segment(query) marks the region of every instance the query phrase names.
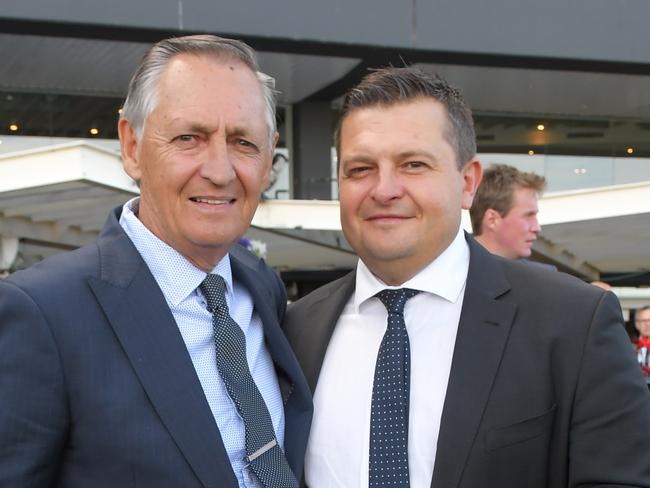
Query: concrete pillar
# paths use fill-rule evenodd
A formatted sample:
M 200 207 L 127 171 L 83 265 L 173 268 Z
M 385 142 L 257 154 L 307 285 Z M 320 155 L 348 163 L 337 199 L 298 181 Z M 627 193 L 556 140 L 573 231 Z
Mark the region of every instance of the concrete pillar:
M 0 236 L 0 271 L 5 271 L 10 269 L 14 263 L 18 254 L 19 242 L 18 238 L 12 237 L 8 237 Z
M 293 106 L 293 148 L 291 157 L 293 168 L 293 199 L 321 199 L 328 200 L 332 199 L 332 174 L 331 149 L 333 142 L 333 131 L 335 119 L 335 114 L 331 107 L 329 102 L 302 102 Z

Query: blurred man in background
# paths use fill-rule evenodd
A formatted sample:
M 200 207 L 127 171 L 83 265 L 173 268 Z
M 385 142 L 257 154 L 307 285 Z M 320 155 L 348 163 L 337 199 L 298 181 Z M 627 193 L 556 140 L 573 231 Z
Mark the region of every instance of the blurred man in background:
M 490 252 L 511 259 L 530 258 L 532 247 L 541 230 L 537 217 L 538 211 L 538 200 L 547 185 L 544 177 L 533 173 L 523 172 L 511 166 L 505 165 L 495 165 L 486 169 L 470 210 L 474 238 Z

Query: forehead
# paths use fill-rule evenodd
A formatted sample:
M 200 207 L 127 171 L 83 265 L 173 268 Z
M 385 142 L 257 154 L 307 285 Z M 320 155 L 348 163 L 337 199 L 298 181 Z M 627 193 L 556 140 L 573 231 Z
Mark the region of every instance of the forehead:
M 639 319 L 650 319 L 650 309 L 647 309 L 637 312 L 636 317 L 637 321 Z
M 353 137 L 367 131 L 387 132 L 393 134 L 399 133 L 404 136 L 417 139 L 425 135 L 438 135 L 442 136 L 447 127 L 448 120 L 446 108 L 441 103 L 430 97 L 419 97 L 413 99 L 388 105 L 380 104 L 361 107 L 352 109 L 342 120 L 340 132 L 340 139 Z
M 266 107 L 261 84 L 255 73 L 241 61 L 224 57 L 190 54 L 184 53 L 176 56 L 169 62 L 160 79 L 157 89 L 158 102 L 153 112 L 170 111 L 183 116 L 206 117 L 227 113 L 232 116 L 246 117 L 253 120 L 258 119 L 260 123 L 265 124 Z
M 519 206 L 527 206 L 536 207 L 538 202 L 538 195 L 537 191 L 531 188 L 516 186 L 514 190 L 514 205 Z

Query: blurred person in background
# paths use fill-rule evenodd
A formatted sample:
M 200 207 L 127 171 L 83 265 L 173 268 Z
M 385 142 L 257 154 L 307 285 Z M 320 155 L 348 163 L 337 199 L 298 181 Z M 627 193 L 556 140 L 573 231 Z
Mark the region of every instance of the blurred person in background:
M 638 332 L 638 337 L 635 343 L 637 354 L 637 359 L 645 375 L 650 377 L 650 305 L 646 305 L 637 310 L 635 314 L 635 327 Z
M 533 173 L 520 171 L 515 167 L 499 164 L 486 169 L 470 209 L 471 222 L 475 239 L 491 253 L 511 259 L 530 258 L 533 244 L 541 230 L 538 220 L 538 201 L 546 186 L 545 177 Z

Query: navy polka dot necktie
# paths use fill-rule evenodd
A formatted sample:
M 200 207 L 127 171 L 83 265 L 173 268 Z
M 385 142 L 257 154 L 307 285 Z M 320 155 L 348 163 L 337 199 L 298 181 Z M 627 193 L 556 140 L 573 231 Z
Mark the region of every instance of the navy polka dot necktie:
M 228 392 L 244 422 L 245 428 L 246 461 L 262 485 L 267 488 L 298 488 L 298 483 L 276 438 L 271 418 L 265 402 L 250 373 L 246 357 L 245 335 L 237 323 L 230 317 L 225 295 L 225 281 L 220 275 L 209 274 L 199 286 L 208 304 L 208 309 L 213 315 L 213 327 L 217 366 Z
M 409 488 L 408 451 L 408 426 L 410 383 L 410 345 L 403 314 L 404 307 L 407 300 L 419 293 L 417 290 L 405 289 L 385 289 L 374 296 L 380 299 L 388 311 L 387 328 L 380 346 L 376 363 L 372 395 L 369 464 L 369 488 Z

